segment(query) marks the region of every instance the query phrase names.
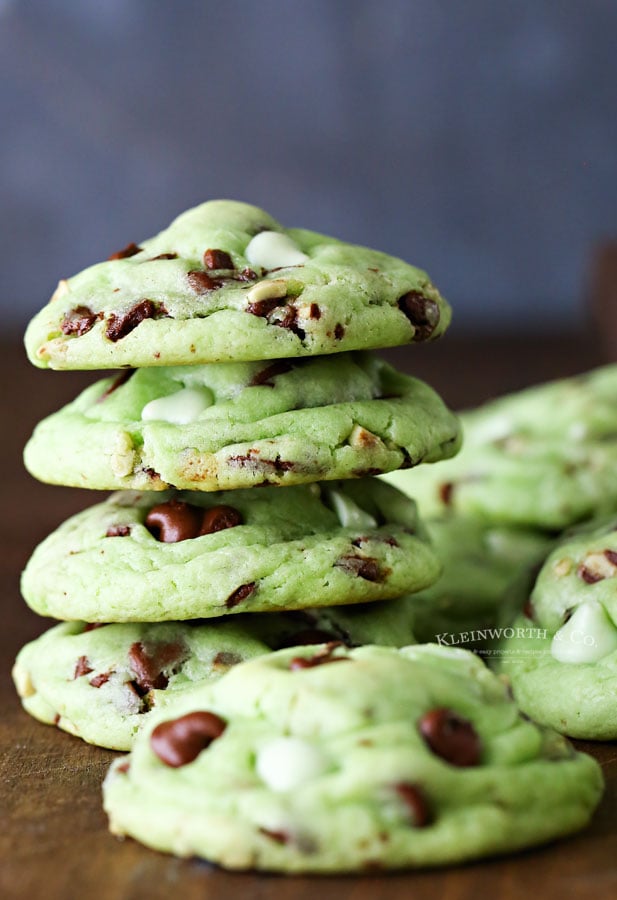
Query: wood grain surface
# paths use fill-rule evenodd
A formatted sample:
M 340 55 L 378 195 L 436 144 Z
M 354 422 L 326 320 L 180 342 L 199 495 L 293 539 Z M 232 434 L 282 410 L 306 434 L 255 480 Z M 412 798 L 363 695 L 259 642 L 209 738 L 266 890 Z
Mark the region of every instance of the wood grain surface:
M 0 631 L 0 898 L 105 900 L 174 897 L 216 900 L 233 897 L 254 900 L 313 900 L 316 892 L 321 900 L 426 900 L 470 900 L 481 897 L 509 900 L 541 894 L 543 898 L 609 898 L 617 896 L 617 747 L 613 744 L 578 744 L 602 762 L 608 789 L 590 828 L 574 837 L 534 851 L 445 870 L 358 877 L 288 877 L 226 873 L 201 861 L 176 859 L 152 852 L 130 840 L 119 841 L 108 833 L 100 799 L 100 785 L 113 753 L 90 746 L 51 727 L 37 723 L 22 711 L 10 680 L 10 666 L 19 647 L 52 624 L 30 613 L 19 596 L 18 575 L 35 544 L 69 515 L 99 499 L 97 494 L 37 484 L 22 470 L 21 449 L 36 421 L 73 397 L 96 374 L 39 372 L 28 365 L 16 341 L 3 346 L 0 360 L 3 406 L 1 452 L 2 516 L 2 552 L 0 556 L 0 587 L 2 591 L 2 627 Z M 434 346 L 391 351 L 384 354 L 399 367 L 427 378 L 455 408 L 469 406 L 497 394 L 551 377 L 582 371 L 601 361 L 595 343 L 584 335 L 551 339 L 446 339 Z

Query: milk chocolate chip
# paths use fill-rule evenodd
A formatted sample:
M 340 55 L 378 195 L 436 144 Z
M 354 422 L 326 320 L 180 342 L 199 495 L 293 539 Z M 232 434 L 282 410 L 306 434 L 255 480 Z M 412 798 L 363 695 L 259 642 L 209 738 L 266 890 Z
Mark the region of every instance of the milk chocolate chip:
M 418 722 L 418 728 L 424 740 L 433 753 L 452 765 L 459 767 L 477 766 L 480 762 L 482 750 L 480 740 L 472 724 L 452 710 L 447 708 L 435 708 L 424 714 Z
M 230 255 L 225 251 L 218 249 L 207 249 L 203 256 L 203 261 L 206 268 L 217 270 L 221 269 L 230 270 L 234 269 L 234 265 Z
M 80 336 L 90 331 L 94 325 L 97 319 L 101 318 L 101 314 L 96 314 L 88 306 L 79 305 L 65 314 L 61 324 L 61 330 L 63 334 Z
M 117 260 L 121 259 L 130 258 L 143 250 L 136 243 L 132 242 L 125 247 L 121 250 L 111 254 L 108 258 L 109 261 Z
M 139 694 L 142 695 L 153 689 L 166 689 L 169 680 L 168 676 L 164 673 L 164 669 L 173 670 L 187 657 L 187 651 L 185 646 L 182 642 L 159 643 L 150 644 L 141 642 L 136 642 L 131 645 L 128 652 L 129 663 L 136 676 L 133 682 Z
M 243 521 L 240 512 L 231 506 L 223 505 L 218 505 L 204 511 L 199 535 L 205 535 L 213 533 L 240 525 Z
M 202 510 L 183 501 L 171 500 L 164 503 L 154 506 L 146 516 L 145 525 L 150 532 L 157 540 L 167 543 L 173 543 L 199 536 L 202 518 Z
M 428 339 L 440 321 L 440 313 L 438 303 L 417 291 L 412 290 L 398 299 L 398 307 L 415 328 L 414 339 L 421 341 Z
M 158 725 L 153 731 L 150 738 L 150 744 L 153 751 L 162 762 L 171 767 L 177 768 L 192 762 L 205 749 L 216 739 L 222 735 L 226 727 L 226 722 L 214 713 L 203 711 L 196 711 Z
M 166 315 L 166 308 L 162 305 L 157 306 L 151 299 L 143 299 L 136 304 L 122 316 L 111 314 L 108 320 L 106 330 L 106 335 L 112 342 L 116 342 L 125 337 L 139 325 L 143 321 L 150 318 L 154 319 Z
M 398 795 L 403 801 L 411 813 L 415 827 L 423 827 L 429 824 L 431 819 L 427 801 L 421 789 L 416 785 L 405 782 L 401 782 L 394 787 Z

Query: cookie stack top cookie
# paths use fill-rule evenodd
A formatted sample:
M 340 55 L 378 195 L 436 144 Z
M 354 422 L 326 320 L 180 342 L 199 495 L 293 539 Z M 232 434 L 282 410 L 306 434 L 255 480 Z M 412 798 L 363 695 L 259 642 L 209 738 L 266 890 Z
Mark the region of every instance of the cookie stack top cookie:
M 436 338 L 444 332 L 450 320 L 450 308 L 424 272 L 394 257 L 302 229 L 285 229 L 267 213 L 247 204 L 225 200 L 208 202 L 184 213 L 156 237 L 127 247 L 72 278 L 61 281 L 49 304 L 33 319 L 26 333 L 26 348 L 33 364 L 59 369 L 79 369 L 158 366 L 310 356 L 366 348 L 387 347 Z

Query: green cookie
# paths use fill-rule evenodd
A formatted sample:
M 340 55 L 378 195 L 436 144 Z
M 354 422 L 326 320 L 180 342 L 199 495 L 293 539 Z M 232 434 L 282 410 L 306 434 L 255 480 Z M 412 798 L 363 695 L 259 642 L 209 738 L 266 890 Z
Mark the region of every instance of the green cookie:
M 165 369 L 143 369 L 91 385 L 73 403 L 39 423 L 25 451 L 25 465 L 34 476 L 48 482 L 105 490 L 124 488 L 160 490 L 170 486 L 208 491 L 249 487 L 262 484 L 292 484 L 373 474 L 453 454 L 458 449 L 458 423 L 434 391 L 421 381 L 401 374 L 369 352 L 303 360 L 279 360 L 273 363 L 228 363 Z
M 197 855 L 231 869 L 324 873 L 440 865 L 517 850 L 576 831 L 587 824 L 603 790 L 600 767 L 591 757 L 575 752 L 563 738 L 523 718 L 502 683 L 471 653 L 428 645 L 398 650 L 374 646 L 350 650 L 326 646 L 285 650 L 241 663 L 210 685 L 185 694 L 140 732 L 131 755 L 114 763 L 104 783 L 104 803 L 113 833 L 132 836 L 151 847 L 183 856 Z
M 617 479 L 613 476 L 617 465 L 617 366 L 607 366 L 584 375 L 534 387 L 494 401 L 461 416 L 464 438 L 463 449 L 456 459 L 410 473 L 402 472 L 386 476 L 388 481 L 416 498 L 423 513 L 428 516 L 447 509 L 481 516 L 488 520 L 550 530 L 560 530 L 594 515 L 617 509 Z
M 434 549 L 443 564 L 443 572 L 437 582 L 410 598 L 414 611 L 414 628 L 418 640 L 481 650 L 491 644 L 497 635 L 495 628 L 503 619 L 503 607 L 509 589 L 519 579 L 521 571 L 543 559 L 553 543 L 544 533 L 510 526 L 492 524 L 473 516 L 449 513 L 425 521 Z
M 353 646 L 376 642 L 393 647 L 416 643 L 413 633 L 413 603 L 403 598 L 373 603 L 260 615 L 252 614 L 238 615 L 232 619 L 195 620 L 182 623 L 126 623 L 89 626 L 82 622 L 60 623 L 21 649 L 13 669 L 14 682 L 25 709 L 36 718 L 100 746 L 121 750 L 130 750 L 136 734 L 152 715 L 180 692 L 217 677 L 237 663 L 273 649 L 331 641 Z
M 184 620 L 233 613 L 288 610 L 390 599 L 427 586 L 438 577 L 440 566 L 419 523 L 413 502 L 376 478 L 338 483 L 215 493 L 162 494 L 122 492 L 68 520 L 37 547 L 22 577 L 22 590 L 27 603 L 39 614 L 95 622 Z
M 65 369 L 161 366 L 243 360 L 275 359 L 398 345 L 434 339 L 446 331 L 451 311 L 425 273 L 388 255 L 300 229 L 285 229 L 263 210 L 233 201 L 210 201 L 184 213 L 157 237 L 135 244 L 68 280 L 62 280 L 48 305 L 32 320 L 25 335 L 29 359 L 38 366 Z
M 90 628 L 82 622 L 68 622 L 57 625 L 21 649 L 13 670 L 13 678 L 25 709 L 35 718 L 58 727 L 91 743 L 117 750 L 129 750 L 136 734 L 153 713 L 183 690 L 218 677 L 229 668 L 247 658 L 266 652 L 270 649 L 239 623 L 226 621 L 214 621 L 205 625 L 199 623 L 111 624 Z
M 522 616 L 503 635 L 498 668 L 509 677 L 516 698 L 522 709 L 538 720 L 574 737 L 596 740 L 613 740 L 617 738 L 617 707 L 615 703 L 617 687 L 617 521 L 614 516 L 600 524 L 596 523 L 567 536 L 548 556 L 538 576 Z

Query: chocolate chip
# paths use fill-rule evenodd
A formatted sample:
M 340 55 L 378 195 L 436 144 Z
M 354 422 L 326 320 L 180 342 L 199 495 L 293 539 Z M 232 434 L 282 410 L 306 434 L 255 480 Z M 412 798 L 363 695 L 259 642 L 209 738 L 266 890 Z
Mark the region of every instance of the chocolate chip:
M 60 327 L 63 334 L 81 336 L 90 331 L 98 319 L 102 318 L 102 314 L 96 314 L 88 306 L 79 305 L 65 314 Z
M 255 590 L 256 586 L 255 581 L 251 583 L 243 584 L 230 594 L 225 603 L 226 608 L 233 608 L 241 602 L 249 597 Z
M 129 649 L 128 656 L 130 666 L 136 676 L 133 683 L 136 687 L 139 694 L 142 695 L 153 689 L 163 690 L 167 687 L 169 678 L 163 670 L 177 671 L 178 667 L 187 657 L 187 648 L 182 642 L 154 643 L 134 642 Z
M 534 618 L 534 608 L 532 602 L 530 598 L 528 598 L 525 603 L 522 611 L 524 616 L 532 621 Z
M 106 673 L 102 673 L 89 680 L 90 685 L 96 688 L 100 688 L 104 684 L 108 682 L 111 675 L 111 671 Z
M 109 261 L 122 259 L 129 258 L 133 256 L 142 251 L 142 248 L 133 242 L 130 242 L 126 247 L 121 250 L 111 254 L 108 258 Z
M 94 623 L 87 623 L 84 628 L 84 632 L 87 632 L 103 627 L 110 623 L 104 623 L 96 622 Z
M 161 723 L 154 729 L 150 737 L 150 744 L 153 751 L 162 762 L 171 767 L 177 768 L 190 763 L 216 739 L 222 735 L 226 727 L 226 722 L 214 713 L 203 711 L 196 711 L 172 720 Z
M 167 311 L 162 304 L 158 306 L 150 299 L 143 299 L 136 304 L 122 316 L 118 316 L 112 313 L 108 320 L 106 330 L 106 335 L 112 342 L 116 342 L 125 337 L 137 327 L 140 323 L 146 319 L 153 319 L 167 315 Z
M 321 317 L 321 312 L 320 308 L 317 303 L 310 303 L 309 312 L 309 317 L 312 319 L 319 320 Z
M 334 650 L 343 645 L 341 641 L 330 641 L 326 646 L 311 657 L 304 657 L 300 656 L 292 658 L 289 665 L 290 670 L 293 671 L 316 667 L 324 664 L 342 661 L 349 661 L 349 657 L 343 656 L 333 657 Z
M 293 367 L 291 363 L 285 360 L 278 360 L 265 368 L 257 372 L 252 378 L 248 386 L 258 386 L 262 385 L 270 387 L 275 387 L 271 380 L 281 374 L 291 371 Z
M 162 253 L 156 256 L 151 258 L 150 261 L 168 260 L 172 260 L 178 258 L 178 254 L 174 252 L 167 253 Z
M 256 280 L 259 276 L 255 271 L 250 268 L 246 267 L 242 271 L 238 272 L 234 275 L 234 280 L 248 282 Z
M 219 651 L 213 659 L 213 667 L 218 669 L 219 668 L 227 669 L 242 662 L 242 657 L 240 654 L 229 651 Z
M 415 827 L 424 827 L 430 823 L 431 819 L 429 808 L 424 794 L 418 786 L 406 782 L 402 782 L 395 785 L 396 792 L 406 805 L 411 813 Z
M 116 772 L 122 774 L 127 774 L 130 769 L 130 760 L 126 759 L 116 767 Z
M 425 713 L 418 722 L 418 728 L 423 738 L 433 753 L 452 765 L 459 767 L 477 766 L 480 762 L 482 750 L 480 740 L 471 722 L 460 716 L 452 710 L 447 708 L 435 708 Z
M 279 830 L 273 830 L 267 829 L 263 827 L 259 827 L 259 832 L 277 843 L 281 844 L 285 844 L 289 843 L 290 839 L 290 835 L 286 832 Z
M 179 500 L 170 500 L 151 508 L 146 517 L 145 522 L 146 527 L 157 540 L 167 543 L 173 543 L 197 537 L 200 533 L 203 512 L 200 508 Z
M 276 308 L 284 304 L 285 300 L 285 297 L 276 298 L 272 297 L 247 303 L 247 311 L 252 314 L 259 317 L 267 317 Z
M 226 252 L 219 249 L 207 249 L 203 256 L 203 261 L 206 268 L 217 270 L 221 269 L 232 270 L 234 269 L 234 265 L 230 255 Z
M 382 574 L 377 560 L 369 557 L 363 557 L 351 555 L 347 555 L 339 558 L 335 564 L 338 567 L 349 573 L 371 582 L 378 582 L 383 580 Z
M 440 484 L 438 489 L 439 493 L 439 498 L 442 503 L 446 506 L 451 506 L 453 501 L 453 496 L 455 485 L 453 482 L 445 482 Z
M 241 525 L 243 521 L 241 513 L 233 507 L 224 505 L 219 505 L 204 511 L 202 522 L 199 535 L 205 535 Z
M 106 537 L 128 537 L 131 533 L 131 526 L 124 524 L 116 524 L 109 527 L 106 532 Z
M 74 680 L 93 671 L 93 669 L 90 665 L 88 658 L 83 654 L 77 661 L 74 672 L 73 678 Z
M 398 299 L 398 307 L 415 328 L 414 339 L 421 341 L 428 339 L 440 321 L 440 311 L 437 302 L 425 296 L 418 291 L 412 290 Z
M 137 370 L 130 368 L 128 368 L 118 375 L 105 391 L 100 395 L 96 402 L 96 403 L 100 403 L 107 399 L 109 395 L 110 395 L 129 380 L 135 372 Z
M 617 567 L 617 552 L 613 550 L 609 549 L 605 549 L 603 553 L 605 557 L 613 566 Z
M 187 278 L 191 289 L 196 293 L 201 294 L 210 292 L 218 289 L 224 285 L 221 279 L 214 278 L 206 272 L 202 270 L 192 270 L 187 273 Z
M 334 330 L 334 336 L 336 340 L 341 340 L 344 336 L 345 332 L 345 328 L 341 323 L 337 323 Z
M 600 572 L 594 571 L 588 568 L 582 563 L 577 567 L 577 575 L 588 584 L 593 584 L 603 580 L 606 576 Z

